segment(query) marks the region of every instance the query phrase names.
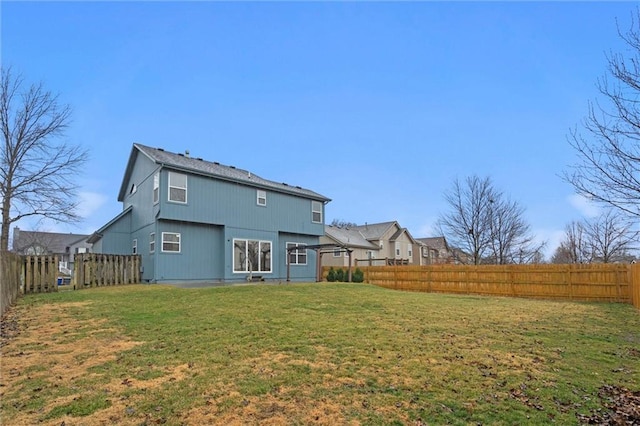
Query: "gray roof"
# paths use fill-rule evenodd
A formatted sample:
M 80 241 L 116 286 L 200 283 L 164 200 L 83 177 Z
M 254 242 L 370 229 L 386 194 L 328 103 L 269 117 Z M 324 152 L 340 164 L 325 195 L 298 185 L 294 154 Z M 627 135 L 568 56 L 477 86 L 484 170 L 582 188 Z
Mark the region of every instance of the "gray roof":
M 416 240 L 421 243 L 429 247 L 434 249 L 441 250 L 448 249 L 448 245 L 444 236 L 439 236 L 441 237 L 418 238 Z
M 361 232 L 364 237 L 368 240 L 380 240 L 387 230 L 392 226 L 398 222 L 394 221 L 391 221 L 389 222 L 385 222 L 373 224 L 369 224 L 361 225 L 351 229 L 356 229 Z
M 119 202 L 124 200 L 128 178 L 132 170 L 138 151 L 157 164 L 186 172 L 195 173 L 220 179 L 246 184 L 255 187 L 286 193 L 324 202 L 330 201 L 330 199 L 316 192 L 300 187 L 264 179 L 248 171 L 231 166 L 223 165 L 217 162 L 212 162 L 197 158 L 187 156 L 166 151 L 160 148 L 154 148 L 134 143 L 118 198 Z
M 87 239 L 90 235 L 67 233 L 60 233 L 33 231 L 25 231 L 18 228 L 14 228 L 12 248 L 14 252 L 25 254 L 26 249 L 38 247 L 45 250 L 47 254 L 65 254 L 71 246 Z
M 379 248 L 367 240 L 357 228 L 343 228 L 327 225 L 329 226 L 325 226 L 325 235 L 340 243 L 350 247 L 357 247 L 371 249 L 375 249 Z

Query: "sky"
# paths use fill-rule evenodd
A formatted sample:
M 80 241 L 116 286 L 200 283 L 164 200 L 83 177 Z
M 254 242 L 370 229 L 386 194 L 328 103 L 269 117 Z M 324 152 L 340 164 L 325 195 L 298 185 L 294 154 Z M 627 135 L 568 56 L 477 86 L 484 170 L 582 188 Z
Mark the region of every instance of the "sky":
M 82 222 L 76 224 L 17 222 L 21 229 L 91 234 L 123 210 L 117 197 L 133 142 L 239 167 L 267 179 L 306 187 L 333 200 L 326 205 L 325 221 L 342 220 L 359 224 L 396 221 L 417 238 L 437 236 L 437 218 L 450 210 L 444 199 L 454 180 L 471 176 L 490 177 L 496 188 L 520 204 L 537 240 L 547 242 L 547 255 L 556 248 L 568 222 L 595 215 L 599 209 L 577 196 L 561 175 L 579 160 L 566 137 L 586 117 L 588 102 L 599 98 L 596 83 L 606 72 L 607 54 L 626 51 L 617 29 L 628 30 L 638 2 L 203 2 L 25 2 L 1 1 L 0 6 L 1 65 L 21 74 L 29 84 L 40 82 L 73 109 L 72 120 L 64 140 L 89 149 L 90 158 L 79 177 Z

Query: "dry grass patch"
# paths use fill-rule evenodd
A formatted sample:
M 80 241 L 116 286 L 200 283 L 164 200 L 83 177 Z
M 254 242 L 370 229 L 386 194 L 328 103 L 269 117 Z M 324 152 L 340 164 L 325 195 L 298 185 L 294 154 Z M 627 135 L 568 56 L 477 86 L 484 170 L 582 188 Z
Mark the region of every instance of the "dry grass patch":
M 84 425 L 319 424 L 380 424 L 576 424 L 602 405 L 599 388 L 614 384 L 632 390 L 640 388 L 639 352 L 640 316 L 630 305 L 570 303 L 483 297 L 467 297 L 392 291 L 365 285 L 323 285 L 249 286 L 188 290 L 162 286 L 126 286 L 26 297 L 4 318 L 0 388 L 2 422 L 7 424 Z

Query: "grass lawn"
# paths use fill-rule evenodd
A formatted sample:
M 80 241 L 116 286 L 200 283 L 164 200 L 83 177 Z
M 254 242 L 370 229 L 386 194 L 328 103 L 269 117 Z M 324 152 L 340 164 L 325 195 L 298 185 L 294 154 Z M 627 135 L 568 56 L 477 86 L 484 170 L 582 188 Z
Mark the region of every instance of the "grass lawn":
M 68 425 L 149 424 L 192 425 L 215 424 L 345 424 L 388 425 L 483 424 L 499 425 L 578 424 L 578 415 L 588 415 L 604 405 L 598 390 L 607 385 L 640 391 L 640 313 L 632 305 L 558 302 L 400 292 L 361 284 L 321 284 L 235 286 L 200 289 L 182 289 L 158 285 L 123 286 L 23 297 L 4 319 L 0 372 L 0 423 L 10 425 L 30 424 Z

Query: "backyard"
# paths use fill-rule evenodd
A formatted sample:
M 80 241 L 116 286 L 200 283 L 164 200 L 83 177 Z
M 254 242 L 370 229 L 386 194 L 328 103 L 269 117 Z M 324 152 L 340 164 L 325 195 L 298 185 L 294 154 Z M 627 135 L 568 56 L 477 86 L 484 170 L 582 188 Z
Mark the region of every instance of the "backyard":
M 364 284 L 324 284 L 252 285 L 189 289 L 157 285 L 133 285 L 25 296 L 2 319 L 0 379 L 0 423 L 13 425 L 204 424 L 394 424 L 413 425 L 456 424 L 574 424 L 636 419 L 640 404 L 640 311 L 628 304 L 556 302 L 497 297 L 459 296 L 395 291 Z

